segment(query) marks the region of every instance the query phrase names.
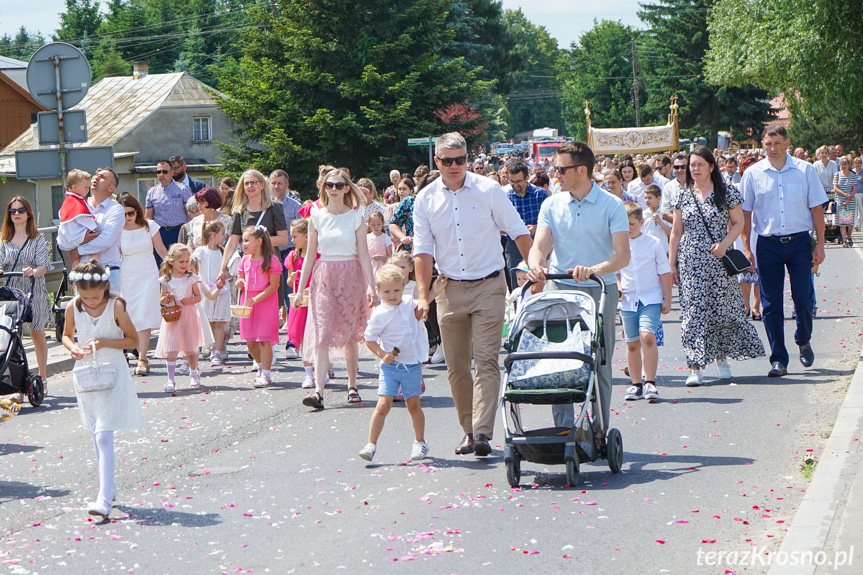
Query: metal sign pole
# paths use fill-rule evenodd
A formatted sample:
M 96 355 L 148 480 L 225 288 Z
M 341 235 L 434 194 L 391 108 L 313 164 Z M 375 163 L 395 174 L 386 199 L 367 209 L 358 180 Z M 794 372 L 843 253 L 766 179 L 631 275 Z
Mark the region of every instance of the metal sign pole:
M 428 155 L 429 171 L 431 172 L 433 169 L 433 158 L 432 149 L 433 141 L 431 133 L 429 136 L 428 143 Z
M 62 94 L 60 74 L 60 62 L 61 58 L 58 54 L 52 57 L 55 75 L 57 111 L 58 115 L 59 139 L 60 167 L 61 169 L 61 181 L 64 194 L 67 189 L 67 183 L 66 176 L 67 172 L 66 165 L 66 153 L 64 137 L 64 118 L 62 100 Z

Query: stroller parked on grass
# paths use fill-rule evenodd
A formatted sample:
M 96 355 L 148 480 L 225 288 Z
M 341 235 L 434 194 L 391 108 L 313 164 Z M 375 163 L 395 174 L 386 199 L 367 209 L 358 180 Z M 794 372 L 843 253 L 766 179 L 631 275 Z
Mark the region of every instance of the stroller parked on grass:
M 590 278 L 601 286 L 602 292 L 599 309 L 589 294 L 579 291 L 553 291 L 528 296 L 530 283 L 525 285 L 506 346 L 510 353 L 504 359 L 505 372 L 501 400 L 505 432 L 504 456 L 509 484 L 514 487 L 519 485 L 521 460 L 542 464 L 566 464 L 566 481 L 571 488 L 578 483 L 579 464 L 601 458 L 606 459 L 612 472 L 620 472 L 623 456 L 621 432 L 613 428 L 602 434 L 607 424 L 602 418 L 601 398 L 595 386 L 597 366 L 606 362 L 606 352 L 603 340 L 604 320 L 602 311 L 607 289 L 603 280 L 595 275 Z M 571 426 L 534 429 L 524 429 L 521 410 L 523 405 L 556 405 L 581 403 L 581 409 Z M 567 280 L 573 277 L 566 274 L 548 274 L 548 280 Z
M 28 295 L 17 289 L 4 286 L 0 288 L 0 395 L 16 394 L 20 393 L 26 395 L 33 408 L 40 406 L 44 398 L 44 384 L 40 376 L 30 371 L 26 354 L 22 340 L 24 323 L 32 320 L 31 300 L 36 279 L 31 277 L 30 289 Z M 0 278 L 23 277 L 23 272 L 2 272 Z

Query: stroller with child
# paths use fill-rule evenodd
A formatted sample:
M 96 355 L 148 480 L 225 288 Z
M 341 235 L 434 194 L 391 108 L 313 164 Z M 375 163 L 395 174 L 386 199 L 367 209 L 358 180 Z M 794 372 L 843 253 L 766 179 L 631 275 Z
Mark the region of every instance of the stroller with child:
M 40 376 L 30 371 L 26 354 L 22 339 L 23 333 L 23 324 L 32 320 L 31 300 L 36 279 L 31 277 L 29 293 L 25 293 L 20 290 L 6 286 L 0 287 L 0 395 L 25 394 L 32 407 L 38 407 L 44 399 L 44 384 Z M 1 272 L 0 279 L 23 276 L 22 272 Z
M 607 288 L 601 278 L 590 275 L 603 289 L 599 308 L 590 295 L 580 291 L 552 291 L 529 296 L 530 283 L 526 284 L 505 346 L 510 353 L 504 359 L 505 372 L 501 400 L 505 432 L 504 456 L 509 484 L 514 487 L 519 485 L 521 474 L 521 460 L 542 464 L 566 464 L 566 481 L 571 487 L 577 484 L 580 464 L 601 458 L 606 459 L 612 472 L 620 472 L 623 459 L 622 436 L 614 427 L 603 433 L 608 422 L 602 421 L 601 399 L 596 387 L 597 366 L 607 360 L 603 337 L 604 321 L 602 311 Z M 582 405 L 571 425 L 527 429 L 523 422 L 523 405 Z M 548 274 L 548 280 L 572 279 L 568 274 Z

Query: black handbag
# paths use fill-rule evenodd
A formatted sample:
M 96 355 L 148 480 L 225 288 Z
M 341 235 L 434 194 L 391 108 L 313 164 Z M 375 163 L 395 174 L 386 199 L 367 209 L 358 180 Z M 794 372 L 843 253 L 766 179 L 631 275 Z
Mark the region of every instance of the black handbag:
M 733 248 L 729 248 L 721 259 L 728 275 L 733 277 L 748 270 L 752 265 L 751 263 L 742 251 Z M 703 223 L 712 243 L 717 243 L 713 237 L 707 222 L 700 207 L 700 203 L 690 187 L 690 192 L 701 217 Z

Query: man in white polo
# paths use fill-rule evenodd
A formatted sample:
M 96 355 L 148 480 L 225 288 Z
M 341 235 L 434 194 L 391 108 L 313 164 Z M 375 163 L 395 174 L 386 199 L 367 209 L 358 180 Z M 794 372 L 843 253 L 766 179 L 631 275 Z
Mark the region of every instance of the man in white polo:
M 418 292 L 417 319 L 426 319 L 429 305 L 428 298 L 433 259 L 440 274 L 448 278 L 447 287 L 437 298 L 437 313 L 452 394 L 464 437 L 456 449 L 456 454 L 489 455 L 500 390 L 500 369 L 498 360 L 504 319 L 506 288 L 504 262 L 500 240 L 501 229 L 513 239 L 525 259 L 531 246 L 531 238 L 525 224 L 499 184 L 490 178 L 467 172 L 467 152 L 465 139 L 459 133 L 448 133 L 438 139 L 435 148 L 435 162 L 442 176 L 417 194 L 414 206 L 414 253 Z M 475 375 L 471 371 L 471 355 L 475 361 Z

